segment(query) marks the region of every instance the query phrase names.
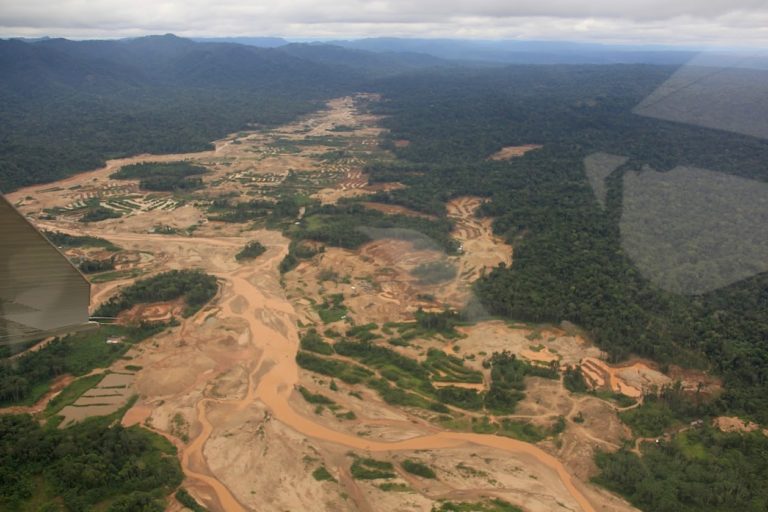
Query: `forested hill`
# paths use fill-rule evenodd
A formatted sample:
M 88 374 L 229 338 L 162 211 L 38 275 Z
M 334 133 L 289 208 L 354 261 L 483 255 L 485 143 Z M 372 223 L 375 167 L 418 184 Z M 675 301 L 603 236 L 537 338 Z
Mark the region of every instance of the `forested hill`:
M 71 173 L 97 167 L 107 159 L 144 152 L 169 153 L 210 149 L 210 141 L 253 124 L 279 124 L 318 107 L 322 100 L 359 90 L 370 78 L 442 64 L 439 59 L 411 54 L 377 54 L 325 45 L 291 45 L 284 48 L 260 48 L 229 43 L 196 42 L 170 35 L 115 41 L 71 41 L 63 39 L 47 39 L 36 42 L 0 40 L 0 166 L 0 189 L 6 192 L 27 184 L 56 180 Z

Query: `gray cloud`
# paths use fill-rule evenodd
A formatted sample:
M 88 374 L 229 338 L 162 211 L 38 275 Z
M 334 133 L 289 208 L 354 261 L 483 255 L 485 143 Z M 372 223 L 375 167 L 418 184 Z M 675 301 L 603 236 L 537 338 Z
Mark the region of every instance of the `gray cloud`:
M 137 0 L 130 2 L 111 0 L 0 0 L 0 32 L 5 36 L 121 37 L 166 32 L 192 36 L 283 35 L 290 37 L 354 37 L 388 35 L 422 37 L 515 38 L 590 40 L 612 42 L 645 42 L 744 45 L 768 45 L 768 3 L 764 0 L 595 0 L 576 2 L 572 0 L 477 0 L 473 1 L 429 0 L 416 1 L 400 0 L 336 0 L 319 2 L 315 0 L 266 1 L 262 0 Z

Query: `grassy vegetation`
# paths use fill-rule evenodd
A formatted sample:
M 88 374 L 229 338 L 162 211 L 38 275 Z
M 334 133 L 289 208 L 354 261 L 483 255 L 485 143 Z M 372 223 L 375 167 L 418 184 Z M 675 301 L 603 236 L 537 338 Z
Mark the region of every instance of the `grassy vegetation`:
M 116 218 L 120 218 L 122 214 L 114 210 L 101 206 L 94 206 L 89 208 L 87 212 L 82 216 L 80 217 L 79 221 L 83 223 L 96 222 Z
M 383 491 L 388 492 L 411 492 L 411 488 L 407 484 L 396 482 L 385 482 L 377 485 L 377 487 Z
M 389 479 L 396 477 L 392 463 L 369 458 L 356 457 L 350 468 L 353 478 L 361 480 Z
M 294 240 L 289 245 L 289 249 L 288 253 L 281 262 L 279 266 L 279 270 L 281 273 L 285 273 L 295 268 L 302 259 L 309 259 L 321 252 L 324 251 L 324 247 L 318 248 L 303 242 Z
M 448 310 L 440 313 L 427 313 L 420 309 L 415 314 L 416 320 L 412 322 L 388 322 L 383 325 L 382 332 L 392 331 L 394 328 L 400 336 L 402 342 L 406 342 L 418 338 L 430 338 L 438 336 L 448 339 L 455 339 L 461 337 L 454 327 L 462 322 L 457 312 Z
M 293 141 L 286 139 L 282 139 L 278 138 L 274 142 L 269 144 L 269 147 L 275 149 L 281 153 L 296 154 L 301 152 L 301 148 L 298 147 Z
M 330 472 L 323 466 L 319 466 L 321 467 L 316 468 L 312 473 L 313 478 L 318 481 L 329 481 L 336 482 L 336 480 Z
M 433 380 L 440 382 L 482 383 L 483 379 L 482 373 L 465 367 L 462 359 L 445 353 L 439 349 L 430 348 L 427 353 L 427 359 L 424 364 L 433 374 Z
M 478 392 L 474 390 L 453 386 L 446 386 L 438 389 L 437 394 L 438 399 L 443 403 L 447 404 L 467 410 L 475 411 L 483 408 L 485 403 L 484 394 Z
M 299 351 L 296 357 L 297 364 L 303 368 L 318 373 L 339 379 L 349 384 L 356 384 L 362 382 L 373 375 L 371 371 L 365 368 L 340 361 L 323 358 L 319 357 L 307 352 Z
M 266 247 L 262 245 L 259 241 L 249 241 L 244 247 L 243 249 L 236 254 L 235 259 L 239 261 L 254 259 L 262 254 L 266 251 Z
M 416 361 L 383 347 L 370 343 L 362 343 L 346 341 L 339 341 L 334 346 L 335 351 L 340 354 L 355 359 L 368 366 L 377 369 L 387 379 L 397 383 L 400 387 L 420 390 L 431 394 L 434 390 L 430 382 L 429 371 Z
M 335 294 L 325 298 L 323 303 L 315 306 L 315 308 L 323 322 L 327 324 L 339 321 L 345 317 L 348 311 L 346 307 L 343 303 L 344 298 L 342 294 Z
M 43 231 L 43 233 L 48 240 L 59 248 L 86 247 L 101 247 L 114 252 L 121 250 L 120 247 L 105 239 L 99 237 L 89 236 L 81 236 L 71 235 L 56 231 Z
M 91 274 L 114 270 L 115 266 L 114 261 L 111 257 L 110 259 L 100 260 L 85 259 L 79 262 L 78 269 L 85 274 Z
M 501 499 L 495 498 L 490 500 L 481 502 L 459 502 L 445 501 L 433 507 L 432 512 L 524 512 L 521 508 L 515 506 Z
M 279 191 L 275 192 L 278 197 L 276 201 L 259 199 L 242 202 L 232 202 L 226 198 L 214 199 L 208 210 L 208 220 L 215 221 L 237 223 L 256 221 L 261 225 L 274 229 L 283 228 L 288 228 L 299 215 L 300 208 L 312 202 L 308 197 L 292 193 L 284 193 L 286 189 L 284 182 Z
M 530 375 L 551 378 L 559 378 L 559 374 L 555 368 L 542 368 L 517 359 L 515 355 L 507 351 L 495 353 L 483 364 L 491 369 L 491 386 L 485 397 L 485 405 L 488 410 L 501 414 L 510 414 L 514 412 L 517 403 L 525 397 L 524 391 L 525 387 L 524 377 Z
M 160 224 L 156 224 L 152 229 L 152 233 L 156 234 L 165 235 L 177 235 L 181 233 L 189 234 L 189 231 L 183 231 L 178 228 L 172 226 Z
M 189 493 L 186 489 L 180 488 L 175 492 L 175 497 L 177 501 L 193 512 L 207 512 L 207 509 L 199 504 Z
M 528 375 L 556 376 L 557 372 L 551 369 L 542 369 L 516 359 L 510 352 L 496 353 L 484 363 L 491 369 L 491 387 L 487 393 L 455 386 L 435 387 L 432 381 L 466 383 L 483 383 L 482 373 L 464 367 L 462 360 L 436 349 L 429 349 L 426 362 L 421 363 L 375 343 L 350 341 L 343 339 L 332 345 L 324 342 L 316 332 L 309 331 L 302 339 L 302 348 L 329 356 L 335 353 L 358 361 L 366 367 L 376 370 L 383 378 L 376 378 L 370 370 L 359 367 L 354 368 L 341 361 L 315 356 L 304 350 L 297 355 L 297 360 L 303 368 L 334 377 L 340 372 L 339 378 L 352 383 L 363 383 L 377 392 L 387 404 L 414 407 L 444 413 L 448 412 L 446 404 L 472 411 L 484 409 L 500 414 L 509 414 L 513 412 L 518 401 L 524 397 L 524 377 Z M 364 338 L 370 333 L 372 326 L 362 326 L 351 333 Z
M 185 443 L 189 443 L 189 423 L 186 419 L 182 413 L 178 412 L 171 418 L 170 427 L 170 433 L 174 436 L 178 438 Z
M 416 407 L 429 410 L 433 410 L 437 412 L 448 412 L 444 405 L 432 401 L 420 395 L 409 392 L 399 387 L 394 386 L 385 380 L 372 378 L 367 380 L 366 383 L 370 388 L 374 389 L 385 402 L 392 405 Z
M 333 346 L 323 340 L 322 336 L 313 328 L 303 334 L 300 339 L 300 349 L 326 355 L 332 355 L 334 352 Z
M 139 269 L 130 269 L 128 270 L 122 270 L 102 273 L 97 275 L 89 276 L 88 279 L 92 284 L 101 283 L 123 279 L 136 278 L 143 274 L 146 271 Z
M 352 420 L 357 419 L 357 418 L 356 414 L 352 411 L 346 411 L 348 412 L 340 413 L 335 413 L 336 418 L 343 420 Z
M 217 199 L 213 201 L 208 210 L 208 219 L 212 221 L 238 223 L 261 219 L 265 219 L 274 207 L 275 203 L 270 201 L 260 200 L 254 200 L 232 204 L 226 199 Z
M 509 437 L 527 442 L 534 443 L 544 440 L 548 437 L 556 435 L 563 431 L 565 427 L 565 419 L 560 419 L 549 429 L 544 428 L 525 421 L 515 420 L 508 418 L 503 418 L 499 421 L 492 421 L 488 416 L 478 417 L 456 417 L 447 415 L 439 417 L 439 423 L 446 428 L 458 431 L 470 431 L 480 434 L 489 434 Z
M 436 473 L 427 465 L 415 460 L 407 459 L 401 463 L 402 468 L 406 471 L 412 474 L 419 476 L 423 478 L 432 479 L 436 479 Z
M 355 126 L 343 125 L 337 125 L 330 129 L 330 131 L 337 132 L 351 132 L 356 130 L 357 129 Z
M 336 403 L 333 400 L 321 394 L 313 393 L 304 387 L 300 385 L 298 389 L 302 397 L 309 403 L 314 404 L 331 405 Z
M 347 330 L 346 335 L 347 337 L 354 338 L 359 341 L 363 342 L 367 342 L 372 341 L 381 337 L 373 331 L 379 327 L 376 323 L 370 323 L 362 325 L 355 326 Z
M 544 439 L 555 432 L 550 432 L 529 422 L 512 420 L 506 418 L 501 420 L 499 428 L 495 434 L 517 439 L 531 443 L 538 442 Z

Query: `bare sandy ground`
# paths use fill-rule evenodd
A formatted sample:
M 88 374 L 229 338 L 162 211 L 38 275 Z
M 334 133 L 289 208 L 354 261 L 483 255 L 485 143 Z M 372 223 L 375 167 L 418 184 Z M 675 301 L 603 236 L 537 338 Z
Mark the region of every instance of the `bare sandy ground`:
M 484 322 L 471 326 L 458 328 L 466 337 L 457 342 L 463 353 L 476 354 L 480 355 L 507 350 L 511 351 L 520 357 L 534 361 L 544 361 L 557 360 L 562 365 L 577 365 L 585 356 L 599 357 L 601 351 L 590 344 L 581 336 L 568 334 L 562 330 L 551 327 L 538 328 L 531 326 L 522 326 L 512 325 L 503 321 L 497 320 Z
M 753 422 L 736 417 L 731 417 L 722 416 L 715 418 L 714 423 L 715 426 L 724 432 L 748 432 L 761 431 L 764 435 L 768 436 L 768 429 L 761 429 L 759 425 Z
M 465 284 L 470 284 L 483 274 L 501 264 L 510 265 L 512 261 L 512 247 L 508 245 L 499 237 L 494 234 L 492 228 L 492 218 L 477 218 L 477 211 L 483 202 L 482 198 L 474 197 L 461 197 L 449 201 L 446 206 L 448 215 L 455 223 L 453 237 L 461 243 L 461 253 L 458 272 Z
M 672 383 L 672 379 L 653 368 L 647 363 L 641 361 L 618 367 L 611 367 L 603 361 L 594 357 L 586 357 L 581 363 L 581 369 L 588 383 L 595 388 L 607 388 L 614 392 L 623 394 L 632 398 L 638 399 L 645 393 Z
M 519 157 L 530 151 L 540 148 L 544 146 L 533 144 L 527 144 L 529 145 L 515 146 L 509 146 L 503 148 L 489 157 L 490 160 L 507 160 Z
M 328 380 L 297 368 L 298 326 L 319 323 L 310 301 L 331 293 L 343 293 L 353 322 L 410 321 L 415 308 L 461 307 L 470 297 L 471 280 L 492 266 L 512 262 L 512 249 L 493 236 L 489 220 L 473 216 L 482 200 L 462 197 L 447 206 L 457 225 L 456 237 L 464 244 L 462 255 L 449 257 L 436 249 L 383 236 L 356 252 L 331 249 L 281 278 L 276 268 L 287 252 L 289 241 L 278 232 L 201 221 L 204 208 L 189 204 L 166 210 L 137 211 L 120 219 L 85 225 L 65 217 L 46 225 L 107 238 L 127 250 L 153 254 L 149 272 L 178 268 L 201 268 L 217 277 L 221 288 L 217 297 L 197 314 L 131 351 L 131 363 L 143 368 L 133 376 L 111 376 L 112 387 L 99 386 L 68 419 L 102 412 L 92 399 L 124 389 L 141 397 L 123 419 L 124 425 L 141 424 L 172 439 L 178 448 L 189 491 L 212 511 L 351 510 L 430 510 L 438 499 L 458 500 L 497 496 L 530 510 L 629 511 L 633 507 L 586 482 L 591 470 L 572 461 L 590 457 L 592 443 L 612 447 L 622 435 L 613 411 L 596 399 L 573 400 L 557 383 L 532 381 L 519 414 L 542 421 L 583 411 L 587 421 L 578 429 L 569 426 L 561 447 L 529 444 L 509 438 L 445 430 L 414 413 L 384 405 L 374 392 L 360 386 L 340 385 L 331 392 Z M 353 136 L 363 148 L 381 134 L 375 118 L 357 112 L 354 98 L 331 101 L 328 110 L 266 134 L 244 133 L 217 142 L 215 151 L 189 155 L 144 156 L 110 162 L 105 168 L 55 183 L 19 191 L 13 197 L 34 220 L 40 209 L 70 204 L 86 185 L 102 191 L 110 189 L 108 174 L 128 162 L 188 159 L 210 166 L 208 193 L 231 192 L 252 182 L 270 184 L 286 162 L 311 175 L 318 162 L 306 153 L 273 156 L 267 144 L 276 137 Z M 456 341 L 462 356 L 510 349 L 536 360 L 556 358 L 563 364 L 579 362 L 586 355 L 600 355 L 583 340 L 560 331 L 508 325 L 502 322 L 484 322 L 462 329 L 465 338 Z M 351 452 L 397 462 L 409 457 L 425 460 L 437 470 L 438 481 L 424 481 L 397 469 L 397 481 L 409 486 L 412 492 L 388 492 L 350 477 Z M 295 390 L 298 383 L 333 397 L 343 410 L 354 412 L 357 419 L 343 420 L 327 411 L 316 413 Z M 411 274 L 420 263 L 446 261 L 458 267 L 456 278 L 427 286 Z M 248 263 L 237 263 L 233 255 L 252 238 L 268 247 L 265 254 Z M 147 234 L 157 222 L 181 227 L 199 224 L 192 236 Z M 366 181 L 351 169 L 331 190 L 360 191 Z M 94 305 L 114 293 L 124 282 L 112 282 L 97 287 Z M 337 480 L 320 482 L 309 475 L 322 464 Z M 321 270 L 331 269 L 349 280 L 318 281 Z M 360 127 L 351 133 L 332 131 L 339 125 Z M 439 341 L 420 340 L 422 349 Z M 480 365 L 481 356 L 466 364 Z

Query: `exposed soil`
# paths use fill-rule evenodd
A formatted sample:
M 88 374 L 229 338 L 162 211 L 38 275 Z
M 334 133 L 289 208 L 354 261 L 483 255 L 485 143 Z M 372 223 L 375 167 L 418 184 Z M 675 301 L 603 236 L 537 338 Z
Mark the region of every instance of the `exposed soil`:
M 510 324 L 499 320 L 481 322 L 471 326 L 458 328 L 466 336 L 457 342 L 462 354 L 475 354 L 480 356 L 508 350 L 516 354 L 520 357 L 534 361 L 551 360 L 556 357 L 562 366 L 578 364 L 582 358 L 590 356 L 597 358 L 600 354 L 600 350 L 590 344 L 579 335 L 569 334 L 562 330 L 551 327 L 540 327 Z
M 172 319 L 181 317 L 186 304 L 182 298 L 172 301 L 143 304 L 137 304 L 129 309 L 120 313 L 117 318 L 116 323 L 127 325 L 136 325 L 142 321 L 149 322 L 166 322 Z
M 761 430 L 759 425 L 753 422 L 736 417 L 729 417 L 721 416 L 714 419 L 714 426 L 725 432 L 740 432 L 738 433 L 751 432 Z M 768 429 L 762 429 L 762 433 L 768 437 Z
M 503 148 L 489 157 L 490 160 L 495 160 L 500 161 L 515 158 L 522 156 L 528 152 L 542 147 L 544 146 L 533 144 L 517 146 L 509 146 Z
M 455 223 L 455 229 L 453 235 L 461 244 L 461 255 L 459 259 L 459 274 L 467 282 L 473 282 L 485 272 L 494 268 L 500 264 L 510 265 L 512 261 L 512 247 L 508 245 L 499 237 L 492 232 L 492 218 L 481 218 L 477 216 L 477 211 L 483 202 L 483 199 L 476 197 L 461 197 L 449 201 L 446 206 L 448 215 Z
M 673 383 L 671 378 L 652 367 L 652 363 L 641 361 L 631 362 L 621 366 L 610 366 L 603 361 L 594 357 L 586 357 L 581 364 L 581 369 L 589 385 L 594 388 L 604 388 L 636 399 L 642 397 L 645 393 L 660 389 L 664 386 Z

